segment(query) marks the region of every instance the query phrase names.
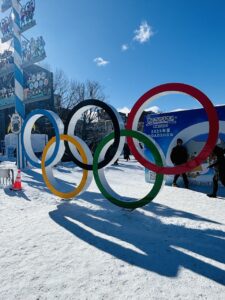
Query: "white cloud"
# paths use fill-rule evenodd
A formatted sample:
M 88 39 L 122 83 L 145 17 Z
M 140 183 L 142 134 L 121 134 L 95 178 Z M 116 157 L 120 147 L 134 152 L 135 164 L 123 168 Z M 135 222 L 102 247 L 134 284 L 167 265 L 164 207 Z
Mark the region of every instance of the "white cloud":
M 98 66 L 104 66 L 108 64 L 110 62 L 105 60 L 101 57 L 98 57 L 93 60 L 97 65 Z
M 144 22 L 143 21 L 139 27 L 139 29 L 137 29 L 133 32 L 135 33 L 134 40 L 135 40 L 141 43 L 147 42 L 150 38 L 151 37 L 155 34 L 154 33 L 150 25 L 145 21 Z
M 144 110 L 147 112 L 150 111 L 155 113 L 159 113 L 161 110 L 158 106 L 154 106 L 150 107 Z
M 118 108 L 117 111 L 123 113 L 125 113 L 127 116 L 130 112 L 130 109 L 128 107 L 124 107 L 122 108 Z
M 123 44 L 121 47 L 122 52 L 123 51 L 127 51 L 129 48 L 130 47 L 126 44 Z

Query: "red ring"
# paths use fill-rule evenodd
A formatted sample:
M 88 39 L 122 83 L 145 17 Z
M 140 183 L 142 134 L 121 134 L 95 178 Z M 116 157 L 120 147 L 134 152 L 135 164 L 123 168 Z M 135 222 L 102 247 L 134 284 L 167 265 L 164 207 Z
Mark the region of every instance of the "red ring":
M 193 159 L 184 164 L 178 166 L 172 167 L 160 167 L 152 163 L 147 160 L 140 154 L 135 145 L 133 138 L 127 136 L 127 141 L 131 151 L 134 156 L 142 165 L 151 170 L 157 173 L 164 174 L 179 174 L 187 172 L 198 166 L 209 156 L 216 144 L 218 136 L 219 130 L 219 123 L 217 113 L 215 108 L 210 100 L 206 95 L 196 88 L 192 86 L 186 84 L 180 83 L 169 83 L 160 85 L 153 88 L 140 97 L 133 107 L 128 117 L 127 124 L 126 128 L 130 130 L 136 130 L 133 125 L 136 115 L 147 100 L 161 93 L 170 92 L 180 92 L 184 93 L 193 97 L 201 103 L 205 110 L 207 114 L 209 123 L 209 129 L 208 138 L 205 145 L 199 154 Z

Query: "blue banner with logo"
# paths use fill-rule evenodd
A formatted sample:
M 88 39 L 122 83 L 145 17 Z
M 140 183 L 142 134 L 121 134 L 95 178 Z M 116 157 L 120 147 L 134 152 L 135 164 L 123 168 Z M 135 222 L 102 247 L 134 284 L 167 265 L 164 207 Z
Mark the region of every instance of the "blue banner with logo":
M 187 148 L 189 159 L 191 159 L 197 155 L 201 150 L 203 148 L 208 136 L 209 125 L 207 115 L 204 109 L 193 109 L 191 110 L 178 111 L 158 114 L 150 114 L 145 117 L 144 124 L 144 132 L 153 138 L 162 150 L 165 156 L 166 164 L 168 166 L 173 166 L 173 165 L 170 159 L 170 155 L 173 148 L 176 144 L 177 139 L 181 138 L 185 147 Z M 189 181 L 196 184 L 203 185 L 211 184 L 212 180 L 213 170 L 207 168 L 209 164 L 209 159 L 195 169 L 188 173 Z M 217 143 L 220 147 L 225 148 L 225 106 L 217 106 L 216 108 L 219 120 L 219 137 Z M 155 178 L 154 173 L 146 169 L 146 181 L 150 182 Z M 154 162 L 154 160 L 149 151 L 145 148 L 145 152 L 149 159 Z M 166 179 L 168 183 L 172 180 L 173 176 L 167 176 Z

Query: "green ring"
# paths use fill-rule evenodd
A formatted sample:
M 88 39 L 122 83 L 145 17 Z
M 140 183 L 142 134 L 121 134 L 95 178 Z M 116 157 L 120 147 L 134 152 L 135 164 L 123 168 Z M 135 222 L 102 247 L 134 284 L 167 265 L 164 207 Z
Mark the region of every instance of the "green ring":
M 95 152 L 93 162 L 93 172 L 96 184 L 103 195 L 107 199 L 114 204 L 121 207 L 126 208 L 130 208 L 134 209 L 138 207 L 141 207 L 147 204 L 153 200 L 159 192 L 161 188 L 163 182 L 164 176 L 163 174 L 157 174 L 155 182 L 152 188 L 148 194 L 143 198 L 138 201 L 126 202 L 118 199 L 109 194 L 109 193 L 105 187 L 102 183 L 100 179 L 99 172 L 104 173 L 104 169 L 98 170 L 98 160 L 101 152 L 104 146 L 110 141 L 114 138 L 114 131 L 104 138 L 99 144 Z M 123 129 L 124 130 L 120 130 L 120 136 L 130 136 L 137 139 L 145 144 L 151 151 L 154 157 L 155 163 L 159 166 L 163 166 L 163 162 L 160 154 L 157 148 L 145 135 L 140 132 L 135 131 L 131 130 L 127 130 Z

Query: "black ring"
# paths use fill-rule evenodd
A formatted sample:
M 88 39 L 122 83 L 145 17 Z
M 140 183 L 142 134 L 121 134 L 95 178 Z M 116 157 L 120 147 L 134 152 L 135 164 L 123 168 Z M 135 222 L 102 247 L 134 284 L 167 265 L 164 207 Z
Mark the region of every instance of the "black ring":
M 101 108 L 105 110 L 108 114 L 112 121 L 114 129 L 115 136 L 114 141 L 111 148 L 110 155 L 106 155 L 104 159 L 100 162 L 98 164 L 98 169 L 100 169 L 106 166 L 112 159 L 112 158 L 116 153 L 118 149 L 120 141 L 120 126 L 117 117 L 114 112 L 112 108 L 107 104 L 106 103 L 96 99 L 87 99 L 89 100 L 84 100 L 77 104 L 70 112 L 67 118 L 65 125 L 64 133 L 68 135 L 68 128 L 71 120 L 74 114 L 79 110 L 85 106 L 96 106 Z M 67 141 L 65 141 L 66 150 L 73 162 L 80 167 L 86 170 L 93 170 L 93 164 L 85 164 L 77 159 L 78 158 L 75 158 L 70 149 L 69 145 Z

